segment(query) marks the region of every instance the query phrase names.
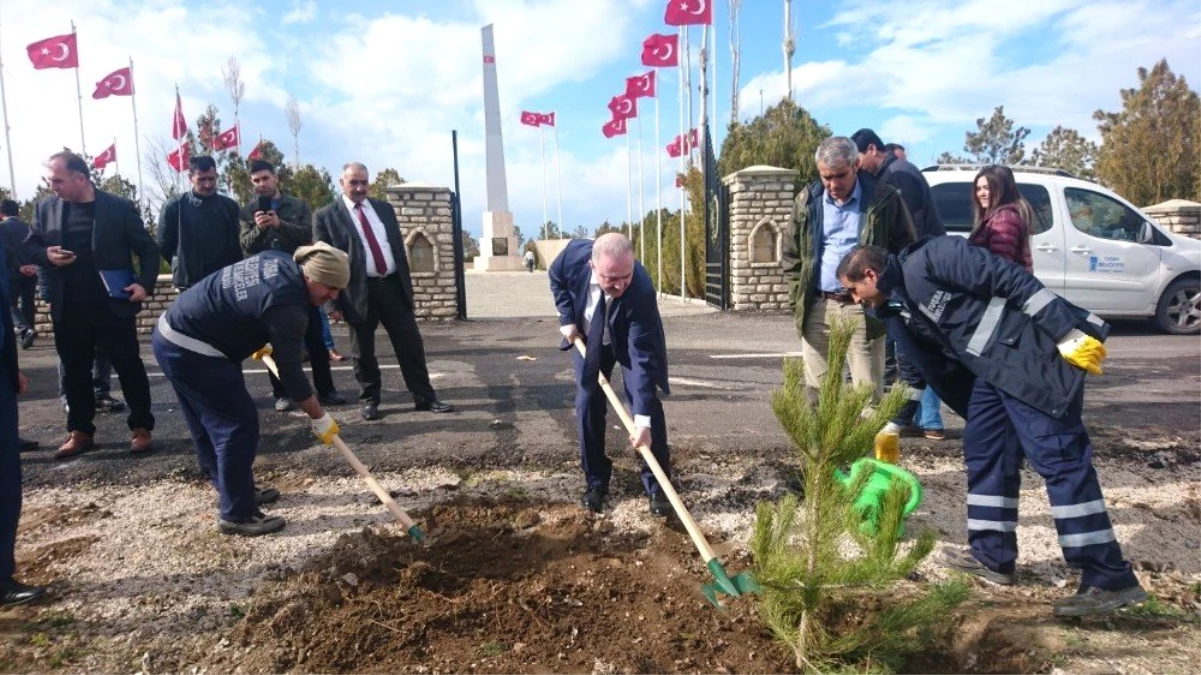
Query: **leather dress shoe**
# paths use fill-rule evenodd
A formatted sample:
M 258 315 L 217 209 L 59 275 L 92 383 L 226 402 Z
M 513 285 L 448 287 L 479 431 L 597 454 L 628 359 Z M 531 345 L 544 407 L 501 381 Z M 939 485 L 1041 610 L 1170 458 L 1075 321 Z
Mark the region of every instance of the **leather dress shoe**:
M 318 397 L 319 402 L 324 406 L 335 405 L 342 405 L 347 403 L 346 397 L 341 394 L 336 390 L 332 390 L 323 394 Z
M 375 420 L 380 419 L 381 415 L 378 409 L 378 403 L 372 402 L 364 402 L 361 407 L 361 415 L 364 420 Z
M 11 578 L 8 580 L 0 583 L 0 606 L 14 606 L 29 603 L 37 600 L 45 595 L 47 591 L 45 587 L 32 586 L 18 582 Z
M 447 413 L 455 411 L 454 405 L 444 403 L 435 398 L 433 399 L 417 399 L 415 402 L 415 411 L 428 411 L 436 413 Z
M 95 410 L 102 412 L 118 412 L 124 410 L 126 404 L 106 393 L 96 396 L 95 401 Z
M 603 511 L 604 501 L 607 494 L 607 489 L 601 486 L 591 486 L 586 489 L 580 499 L 581 505 L 595 513 L 600 513 Z
M 53 455 L 56 460 L 67 459 L 94 448 L 94 444 L 93 435 L 78 430 L 70 431 L 68 438 Z
M 649 496 L 649 512 L 651 516 L 658 518 L 665 518 L 672 513 L 672 507 L 670 501 L 663 492 L 655 492 Z
M 141 454 L 149 452 L 153 449 L 153 443 L 150 430 L 143 427 L 139 427 L 132 430 L 131 445 L 131 452 L 135 454 Z
M 18 441 L 19 452 L 28 452 L 36 449 L 40 446 L 38 441 L 21 438 L 19 436 Z
M 288 412 L 295 409 L 295 404 L 291 399 L 285 396 L 277 398 L 274 405 L 274 409 L 278 412 Z
M 21 332 L 20 339 L 20 345 L 23 350 L 26 350 L 32 347 L 37 336 L 37 332 L 31 329 L 27 329 Z

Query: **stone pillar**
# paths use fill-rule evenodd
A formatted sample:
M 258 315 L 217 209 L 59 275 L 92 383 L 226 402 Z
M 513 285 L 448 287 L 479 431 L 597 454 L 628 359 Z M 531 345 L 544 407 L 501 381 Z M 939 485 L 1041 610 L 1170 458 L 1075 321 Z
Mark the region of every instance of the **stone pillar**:
M 420 319 L 448 320 L 456 317 L 456 280 L 454 266 L 452 194 L 449 188 L 422 183 L 406 183 L 387 187 L 387 198 L 396 213 L 405 247 L 414 291 L 415 316 Z
M 780 265 L 781 245 L 790 228 L 792 205 L 798 174 L 795 170 L 764 166 L 752 166 L 723 178 L 730 191 L 730 230 L 731 310 L 788 310 L 788 285 Z
M 1150 216 L 1166 229 L 1172 232 L 1194 238 L 1201 238 L 1201 203 L 1178 199 L 1174 199 L 1142 209 L 1144 213 Z

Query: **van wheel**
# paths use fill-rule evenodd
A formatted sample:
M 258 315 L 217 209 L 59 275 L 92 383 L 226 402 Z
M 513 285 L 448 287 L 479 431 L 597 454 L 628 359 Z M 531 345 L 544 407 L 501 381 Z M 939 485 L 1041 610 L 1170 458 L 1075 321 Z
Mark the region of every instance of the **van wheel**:
M 1194 277 L 1179 279 L 1169 285 L 1159 300 L 1155 317 L 1155 322 L 1161 330 L 1167 333 L 1181 335 L 1201 333 L 1201 279 Z

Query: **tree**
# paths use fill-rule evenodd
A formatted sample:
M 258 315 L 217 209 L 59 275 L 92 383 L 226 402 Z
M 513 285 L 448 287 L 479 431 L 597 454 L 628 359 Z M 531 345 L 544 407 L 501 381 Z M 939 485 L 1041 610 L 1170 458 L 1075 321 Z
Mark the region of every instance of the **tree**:
M 377 173 L 375 178 L 369 186 L 368 193 L 371 198 L 383 201 L 387 201 L 387 187 L 395 185 L 400 185 L 406 182 L 396 169 L 389 167 Z
M 250 160 L 242 157 L 236 152 L 229 152 L 224 157 L 224 164 L 221 168 L 221 175 L 232 198 L 240 204 L 248 204 L 256 198 L 250 180 Z M 294 172 L 293 168 L 286 165 L 282 151 L 272 141 L 264 139 L 259 146 L 259 157 L 275 166 L 281 190 L 287 191 L 286 187 Z
M 940 165 L 970 164 L 972 160 L 953 155 L 949 152 L 945 151 L 937 158 L 936 163 Z
M 747 123 L 736 122 L 730 126 L 723 142 L 718 164 L 720 173 L 726 175 L 750 166 L 762 164 L 797 170 L 802 185 L 818 179 L 814 155 L 820 142 L 831 135 L 829 127 L 820 124 L 804 109 L 791 100 L 784 99 Z
M 336 195 L 333 184 L 333 180 L 328 170 L 323 168 L 318 168 L 310 163 L 291 172 L 286 181 L 281 183 L 282 188 L 290 194 L 307 203 L 310 207 L 314 211 L 334 201 Z
M 1025 127 L 1013 128 L 1014 121 L 1006 117 L 1002 106 L 997 106 L 989 119 L 977 118 L 976 123 L 978 128 L 976 132 L 965 132 L 965 150 L 973 155 L 977 163 L 1015 165 L 1022 164 L 1025 155 L 1024 141 L 1031 131 Z
M 1069 172 L 1078 177 L 1091 180 L 1095 177 L 1094 165 L 1098 148 L 1096 144 L 1086 139 L 1073 129 L 1056 126 L 1031 153 L 1031 163 L 1036 166 L 1058 168 Z
M 300 165 L 299 146 L 298 137 L 302 127 L 299 103 L 295 97 L 290 96 L 285 109 L 289 130 L 292 135 L 294 148 L 294 166 L 299 167 Z
M 833 323 L 829 343 L 829 367 L 815 403 L 811 401 L 800 359 L 785 361 L 783 387 L 773 393 L 771 403 L 778 420 L 795 445 L 804 497 L 803 503 L 793 494 L 758 506 L 750 547 L 754 561 L 754 576 L 762 586 L 759 615 L 774 635 L 794 652 L 797 668 L 807 673 L 896 671 L 908 655 L 925 649 L 933 630 L 967 595 L 967 585 L 959 581 L 933 585 L 924 595 L 889 593 L 887 586 L 908 576 L 933 548 L 935 533 L 926 528 L 906 552 L 899 545 L 909 487 L 895 478 L 881 499 L 875 515 L 875 528 L 862 528 L 863 515 L 853 504 L 873 473 L 865 470 L 845 486 L 836 472 L 864 456 L 864 448 L 872 447 L 874 434 L 901 408 L 909 388 L 897 386 L 872 410 L 870 385 L 846 385 L 841 374 L 854 328 L 846 319 Z
M 1201 200 L 1201 171 L 1197 158 L 1201 150 L 1201 103 L 1196 92 L 1191 90 L 1183 76 L 1177 77 L 1170 68 L 1165 58 L 1148 70 L 1138 68 L 1139 88 L 1121 89 L 1122 110 L 1115 112 L 1096 111 L 1093 116 L 1098 123 L 1102 144 L 1097 156 L 1096 171 L 1100 180 L 1137 205 L 1150 205 L 1174 198 Z
M 235 125 L 239 127 L 239 143 L 235 150 L 240 154 L 241 150 L 240 143 L 240 131 L 239 118 L 240 104 L 244 97 L 245 91 L 245 85 L 240 76 L 240 63 L 236 56 L 230 56 L 226 65 L 222 67 L 223 82 L 233 104 Z
M 540 227 L 537 239 L 546 240 L 562 238 L 562 234 L 557 224 L 552 221 L 547 221 Z
M 570 238 L 577 239 L 589 239 L 589 232 L 587 228 L 583 225 L 578 225 L 572 233 L 571 232 Z
M 464 260 L 468 261 L 472 260 L 479 255 L 480 249 L 478 240 L 468 230 L 462 230 L 462 242 L 464 254 Z

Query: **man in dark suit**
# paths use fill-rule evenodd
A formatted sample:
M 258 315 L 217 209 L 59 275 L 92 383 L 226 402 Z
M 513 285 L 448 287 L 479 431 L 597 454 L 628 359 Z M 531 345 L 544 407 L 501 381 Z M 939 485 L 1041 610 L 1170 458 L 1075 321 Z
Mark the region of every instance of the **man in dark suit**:
M 247 258 L 270 249 L 292 254 L 300 247 L 312 243 L 312 210 L 303 200 L 283 194 L 278 187 L 278 179 L 274 165 L 264 160 L 253 160 L 250 166 L 250 178 L 257 198 L 244 206 L 240 212 L 242 248 Z M 312 371 L 312 378 L 319 402 L 325 406 L 346 404 L 347 400 L 336 390 L 330 365 L 331 355 L 323 337 L 324 317 L 321 307 L 309 307 L 309 324 L 304 340 Z M 276 411 L 287 412 L 295 409 L 295 404 L 280 380 L 268 370 Z
M 90 179 L 88 164 L 79 156 L 66 151 L 52 155 L 48 164 L 48 183 L 55 194 L 36 204 L 34 224 L 24 246 L 27 259 L 45 268 L 57 352 L 62 362 L 68 406 L 68 439 L 55 454 L 56 459 L 69 458 L 93 447 L 95 403 L 92 388 L 92 359 L 98 343 L 116 368 L 130 411 L 127 422 L 132 433 L 131 450 L 140 454 L 152 449 L 151 432 L 154 426 L 148 378 L 140 355 L 135 321 L 144 301 L 154 290 L 160 262 L 159 248 L 144 226 L 136 206 L 132 202 L 95 188 Z M 131 265 L 135 255 L 141 268 L 135 276 Z
M 607 400 L 598 382 L 598 372 L 610 376 L 616 363 L 621 363 L 626 398 L 631 404 L 637 433 L 629 438 L 633 447 L 648 443 L 663 471 L 671 475 L 664 411 L 656 389 L 669 393 L 665 337 L 656 301 L 656 292 L 644 267 L 635 261 L 631 242 L 621 233 L 607 233 L 595 240 L 572 240 L 549 268 L 549 280 L 559 315 L 560 331 L 564 338 L 562 349 L 571 349 L 578 386 L 575 400 L 582 466 L 587 484 L 580 503 L 595 513 L 602 511 L 613 467 L 604 450 Z M 641 479 L 650 499 L 650 514 L 665 518 L 671 506 L 650 469 L 643 463 Z M 582 357 L 571 342 L 577 337 L 586 337 L 587 358 Z
M 19 218 L 19 207 L 16 201 L 6 198 L 0 205 L 0 235 L 8 252 L 6 268 L 9 288 L 12 319 L 19 334 L 22 349 L 30 349 L 36 337 L 35 318 L 36 265 L 24 263 L 21 256 L 23 243 L 29 232 L 29 226 Z
M 395 213 L 388 203 L 368 198 L 368 170 L 362 163 L 352 162 L 344 165 L 340 181 L 342 197 L 317 211 L 314 217 L 314 239 L 328 243 L 350 255 L 351 281 L 334 303 L 331 318 L 344 318 L 350 327 L 354 373 L 359 384 L 362 418 L 368 420 L 378 419 L 381 388 L 381 375 L 375 353 L 375 329 L 382 323 L 393 346 L 407 387 L 414 397 L 416 410 L 443 413 L 454 411 L 453 406 L 439 401 L 430 382 L 422 340 L 415 318 L 412 284 L 404 246 Z
M 15 546 L 22 503 L 22 478 L 18 430 L 18 414 L 17 395 L 26 392 L 28 381 L 19 371 L 12 318 L 7 312 L 0 319 L 0 607 L 24 604 L 36 600 L 45 594 L 45 588 L 23 584 L 14 578 L 16 569 Z M 6 276 L 0 276 L 0 302 L 7 302 L 9 289 Z M 4 268 L 4 261 L 13 251 L 6 251 L 7 242 L 0 238 L 0 269 Z

